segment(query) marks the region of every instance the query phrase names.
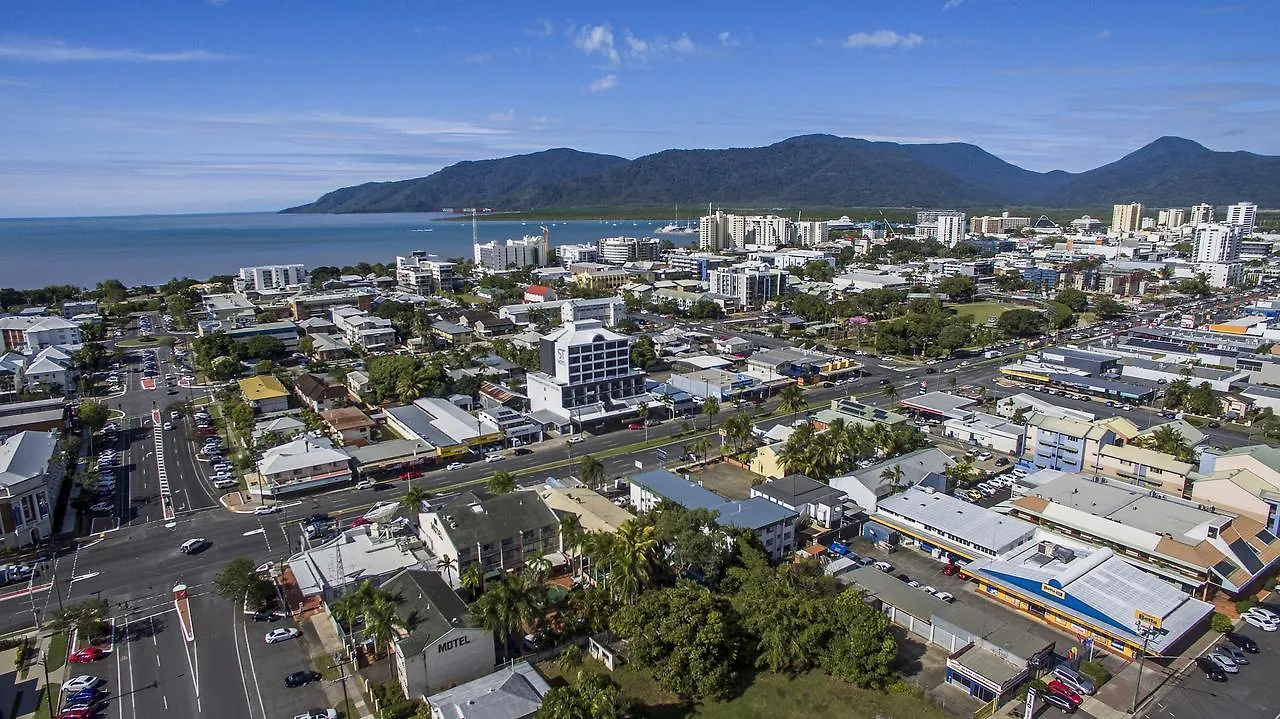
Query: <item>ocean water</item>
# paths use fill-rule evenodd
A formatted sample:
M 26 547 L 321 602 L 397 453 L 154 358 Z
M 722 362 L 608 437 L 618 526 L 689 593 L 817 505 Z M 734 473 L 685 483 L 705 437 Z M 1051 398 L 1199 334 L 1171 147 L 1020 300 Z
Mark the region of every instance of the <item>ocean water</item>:
M 302 263 L 310 267 L 351 265 L 361 261 L 394 263 L 395 256 L 422 249 L 444 258 L 472 256 L 472 223 L 442 220 L 441 214 L 287 215 L 268 213 L 239 213 L 47 219 L 0 219 L 0 287 L 31 288 L 67 283 L 91 288 L 104 279 L 118 279 L 128 285 L 161 283 L 176 277 L 206 278 L 218 274 L 235 274 L 240 267 L 280 263 Z M 559 221 L 552 223 L 490 220 L 477 222 L 479 241 L 512 239 L 539 233 L 542 223 L 551 229 L 551 246 L 587 242 L 614 235 L 647 236 L 670 220 L 627 220 Z M 688 244 L 688 236 L 672 237 L 677 244 Z

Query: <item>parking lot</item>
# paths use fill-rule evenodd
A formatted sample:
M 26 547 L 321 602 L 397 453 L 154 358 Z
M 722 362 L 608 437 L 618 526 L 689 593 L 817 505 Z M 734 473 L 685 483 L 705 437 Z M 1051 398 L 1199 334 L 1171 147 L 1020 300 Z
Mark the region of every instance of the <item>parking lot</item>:
M 1228 675 L 1227 682 L 1212 682 L 1193 663 L 1172 686 L 1158 696 L 1140 716 L 1144 719 L 1206 719 L 1222 717 L 1232 719 L 1273 719 L 1280 715 L 1280 683 L 1275 680 L 1280 674 L 1280 633 L 1261 631 L 1243 623 L 1239 632 L 1253 639 L 1259 644 L 1260 653 L 1247 655 L 1250 664 L 1239 668 L 1239 673 Z

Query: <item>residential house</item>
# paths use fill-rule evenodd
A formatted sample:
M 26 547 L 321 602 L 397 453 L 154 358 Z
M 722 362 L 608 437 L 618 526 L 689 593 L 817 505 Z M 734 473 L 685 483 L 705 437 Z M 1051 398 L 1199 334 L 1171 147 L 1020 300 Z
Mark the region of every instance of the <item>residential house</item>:
M 339 331 L 343 333 L 348 343 L 353 346 L 358 346 L 367 351 L 374 352 L 388 350 L 396 345 L 396 334 L 391 320 L 374 315 L 355 307 L 334 307 L 331 313 L 332 320 Z
M 308 373 L 299 376 L 294 382 L 294 393 L 301 403 L 317 413 L 324 412 L 345 401 L 347 397 L 347 389 L 341 384 L 333 381 L 326 377 Z
M 1170 455 L 1151 449 L 1130 445 L 1105 445 L 1100 449 L 1097 470 L 1102 474 L 1151 489 L 1155 489 L 1178 496 L 1184 496 L 1189 475 L 1195 470 L 1195 465 L 1181 461 Z
M 531 719 L 537 715 L 544 697 L 550 689 L 548 684 L 534 668 L 526 662 L 521 661 L 488 675 L 440 692 L 427 698 L 431 711 L 431 719 Z
M 270 375 L 260 375 L 252 377 L 239 379 L 238 384 L 243 398 L 254 410 L 256 414 L 267 414 L 287 410 L 289 393 L 278 379 Z
M 256 442 L 268 435 L 273 435 L 282 440 L 288 440 L 307 429 L 304 422 L 292 416 L 278 416 L 273 418 L 257 422 L 252 431 L 252 438 Z
M 376 423 L 356 407 L 343 407 L 328 410 L 318 413 L 325 423 L 330 435 L 340 446 L 363 446 L 372 442 Z
M 468 344 L 472 341 L 474 333 L 471 327 L 443 320 L 432 322 L 430 329 L 432 334 L 443 339 L 451 346 L 460 346 Z
M 557 300 L 556 290 L 548 286 L 533 284 L 527 287 L 524 292 L 523 299 L 524 303 L 539 303 Z
M 927 447 L 897 457 L 893 457 L 853 472 L 830 480 L 830 486 L 841 491 L 869 514 L 875 512 L 880 501 L 906 488 L 914 486 L 931 474 L 941 474 L 953 461 L 950 455 L 935 447 Z
M 778 479 L 771 479 L 751 487 L 750 493 L 752 497 L 761 497 L 798 514 L 801 519 L 808 519 L 819 526 L 828 529 L 833 529 L 840 526 L 843 520 L 846 495 L 840 490 L 801 474 L 791 474 Z
M 257 464 L 257 482 L 249 481 L 249 492 L 265 497 L 275 497 L 349 482 L 352 478 L 351 456 L 346 452 L 335 448 L 327 438 L 303 436 L 290 442 L 266 450 Z

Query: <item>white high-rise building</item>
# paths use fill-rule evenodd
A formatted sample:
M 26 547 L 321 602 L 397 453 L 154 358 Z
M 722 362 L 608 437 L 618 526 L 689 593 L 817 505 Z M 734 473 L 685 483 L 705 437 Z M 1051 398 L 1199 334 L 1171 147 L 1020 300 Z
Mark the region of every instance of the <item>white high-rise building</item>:
M 731 216 L 717 210 L 713 213 L 701 218 L 699 226 L 699 241 L 698 246 L 700 250 L 709 251 L 714 251 L 722 249 L 729 245 L 729 220 Z
M 1227 207 L 1226 224 L 1240 227 L 1240 237 L 1249 237 L 1253 235 L 1255 227 L 1257 208 L 1256 204 L 1248 202 L 1240 202 Z
M 1139 203 L 1113 205 L 1113 218 L 1111 226 L 1111 234 L 1118 235 L 1138 231 L 1141 227 L 1141 218 L 1144 207 Z
M 748 262 L 726 267 L 719 267 L 711 271 L 709 275 L 710 292 L 716 294 L 735 298 L 741 307 L 759 307 L 769 300 L 782 295 L 786 290 L 789 272 L 762 262 Z
M 1231 263 L 1237 261 L 1239 257 L 1239 248 L 1241 232 L 1239 226 L 1220 223 L 1206 223 L 1195 226 L 1194 260 L 1199 263 Z
M 964 212 L 946 212 L 939 213 L 936 219 L 936 239 L 942 244 L 951 248 L 964 239 L 967 224 Z
M 237 289 L 241 291 L 260 291 L 292 286 L 304 285 L 310 282 L 309 276 L 303 264 L 288 264 L 286 265 L 271 265 L 240 268 L 238 274 L 239 280 Z
M 608 237 L 597 240 L 598 261 L 610 264 L 620 265 L 635 261 L 655 261 L 659 259 L 661 252 L 661 240 L 657 238 L 615 237 Z
M 795 223 L 797 233 L 798 241 L 801 247 L 811 247 L 820 243 L 826 242 L 828 235 L 828 223 L 824 221 L 803 221 Z
M 773 246 L 781 246 L 795 243 L 797 236 L 797 224 L 786 218 L 772 215 L 758 216 L 732 215 L 717 211 L 700 219 L 699 249 L 712 251 L 729 248 L 742 249 L 751 244 Z M 810 233 L 825 240 L 825 223 L 816 223 L 823 225 L 809 227 Z
M 605 328 L 600 320 L 584 320 L 567 323 L 541 338 L 539 345 L 540 371 L 528 373 L 526 380 L 531 411 L 543 421 L 554 419 L 559 426 L 580 429 L 582 425 L 633 415 L 645 394 L 645 373 L 632 367 L 630 358 L 631 338 Z
M 1189 223 L 1195 225 L 1205 224 L 1214 222 L 1215 212 L 1213 206 L 1208 204 L 1197 204 L 1191 208 Z
M 432 256 L 424 250 L 413 251 L 409 256 L 396 256 L 396 280 L 399 287 L 407 291 L 427 295 L 436 294 L 442 291 L 454 291 L 459 279 L 454 271 L 455 263 L 430 259 Z
M 1171 208 L 1164 210 L 1159 210 L 1156 225 L 1168 229 L 1175 229 L 1186 223 L 1186 211 L 1181 208 Z
M 580 263 L 594 263 L 599 261 L 599 250 L 596 244 L 582 243 L 583 244 L 563 245 L 556 247 L 558 260 L 564 266 Z
M 493 270 L 517 269 L 529 266 L 540 267 L 545 264 L 547 251 L 544 236 L 530 235 L 518 240 L 508 239 L 503 244 L 493 241 L 473 244 L 474 261 L 478 265 Z

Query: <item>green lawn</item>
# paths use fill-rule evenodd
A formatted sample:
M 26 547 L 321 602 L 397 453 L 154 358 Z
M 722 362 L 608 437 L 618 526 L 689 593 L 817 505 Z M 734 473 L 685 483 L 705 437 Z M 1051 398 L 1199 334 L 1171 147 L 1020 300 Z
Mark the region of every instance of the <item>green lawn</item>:
M 827 716 L 851 719 L 871 719 L 878 717 L 921 719 L 942 719 L 948 716 L 945 711 L 926 700 L 914 695 L 863 690 L 819 672 L 809 672 L 793 679 L 769 672 L 761 672 L 755 675 L 749 687 L 738 696 L 726 701 L 690 704 L 663 690 L 646 672 L 626 664 L 611 675 L 597 662 L 584 660 L 584 671 L 604 674 L 620 686 L 624 695 L 645 704 L 644 715 L 656 719 L 783 719 Z M 553 660 L 537 665 L 553 686 L 566 682 Z
M 51 637 L 48 652 L 48 669 L 51 673 L 56 671 L 64 666 L 67 654 L 68 635 L 64 632 L 58 632 Z
M 35 719 L 52 719 L 49 710 L 49 702 L 46 696 L 60 697 L 60 683 L 53 682 L 41 688 L 37 695 L 39 702 L 35 709 L 34 714 Z
M 1009 304 L 994 302 L 975 302 L 967 304 L 953 304 L 949 303 L 945 306 L 956 310 L 959 315 L 967 315 L 973 317 L 974 326 L 985 326 L 990 318 L 997 317 L 1008 309 L 1013 309 L 1017 307 Z

